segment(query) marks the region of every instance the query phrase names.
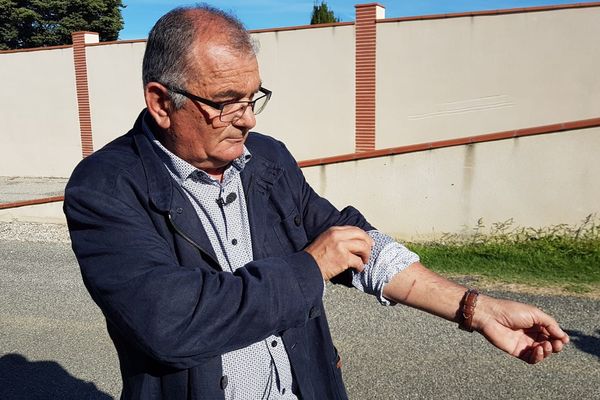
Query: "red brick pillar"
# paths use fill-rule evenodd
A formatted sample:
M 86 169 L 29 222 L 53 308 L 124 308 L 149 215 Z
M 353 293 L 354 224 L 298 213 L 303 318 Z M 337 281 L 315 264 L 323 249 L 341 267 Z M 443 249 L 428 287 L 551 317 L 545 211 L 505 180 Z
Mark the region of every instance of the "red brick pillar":
M 86 50 L 86 43 L 96 43 L 100 40 L 98 33 L 90 32 L 84 32 L 81 31 L 72 33 L 73 50 L 75 73 L 77 101 L 79 117 L 82 155 L 85 158 L 93 152 L 93 145 L 91 116 L 87 71 Z
M 385 17 L 385 9 L 382 5 L 374 3 L 356 5 L 355 38 L 355 146 L 355 152 L 375 150 L 376 118 L 376 19 L 381 19 Z

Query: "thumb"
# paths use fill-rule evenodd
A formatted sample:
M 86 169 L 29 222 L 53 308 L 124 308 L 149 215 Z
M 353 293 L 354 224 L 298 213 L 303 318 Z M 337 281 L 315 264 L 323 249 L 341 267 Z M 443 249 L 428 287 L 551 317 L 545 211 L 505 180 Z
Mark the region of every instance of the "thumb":
M 562 330 L 556 320 L 547 314 L 540 310 L 536 308 L 537 314 L 536 312 L 535 318 L 539 324 L 545 328 L 548 334 L 550 339 L 559 339 L 566 343 L 567 343 L 569 339 L 567 334 Z

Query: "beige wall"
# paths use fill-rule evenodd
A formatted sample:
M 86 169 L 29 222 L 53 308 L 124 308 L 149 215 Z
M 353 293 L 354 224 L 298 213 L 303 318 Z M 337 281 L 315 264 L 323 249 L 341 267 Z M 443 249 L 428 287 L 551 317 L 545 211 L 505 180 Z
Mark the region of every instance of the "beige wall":
M 66 224 L 66 218 L 62 210 L 63 202 L 56 202 L 52 203 L 43 204 L 5 209 L 0 209 L 0 222 L 8 222 L 17 221 L 41 223 Z
M 488 225 L 514 218 L 516 227 L 540 227 L 564 223 L 577 224 L 592 212 L 600 216 L 600 156 L 600 128 L 483 143 L 316 167 L 305 168 L 304 173 L 315 190 L 339 207 L 354 205 L 366 215 L 370 222 L 383 231 L 402 238 L 426 238 L 446 232 L 459 232 L 474 227 L 480 217 Z
M 0 114 L 2 122 L 0 128 L 0 176 L 35 176 L 68 177 L 76 164 L 81 158 L 78 111 L 76 97 L 72 48 L 25 52 L 0 54 L 0 77 L 3 92 L 0 98 Z
M 600 110 L 600 22 L 600 7 L 515 14 L 377 23 L 377 149 L 597 117 Z M 354 203 L 382 230 L 398 235 L 415 236 L 458 231 L 483 217 L 488 223 L 514 218 L 520 226 L 542 226 L 563 223 L 576 223 L 590 213 L 598 211 L 600 132 L 599 128 L 443 149 L 305 169 L 313 186 L 340 206 Z M 258 118 L 257 130 L 283 140 L 298 160 L 352 153 L 354 149 L 354 26 L 345 26 L 253 33 L 260 45 L 259 60 L 264 85 L 275 93 L 269 106 Z M 0 54 L 0 74 L 5 92 L 0 101 L 1 119 L 0 175 L 68 177 L 75 164 L 82 159 L 72 49 L 68 48 Z M 144 41 L 86 46 L 94 150 L 127 131 L 143 106 L 141 71 Z M 43 209 L 43 215 L 61 211 L 57 206 L 35 206 L 19 211 L 22 218 Z
M 578 9 L 404 22 L 381 23 L 377 25 L 377 149 L 548 124 L 597 117 L 600 111 L 600 22 L 600 8 Z
M 141 109 L 145 107 L 143 93 L 141 70 L 143 55 L 145 48 L 145 42 L 136 42 L 132 43 L 121 43 L 109 45 L 87 46 L 88 81 L 90 97 L 94 150 L 97 150 L 113 139 L 127 132 L 132 126 Z
M 272 99 L 264 113 L 258 116 L 257 131 L 269 134 L 285 142 L 297 159 L 307 159 L 354 152 L 354 26 L 340 26 L 321 28 L 253 34 L 260 44 L 260 50 L 258 56 L 261 72 L 261 76 L 265 86 L 274 92 Z
M 600 109 L 600 81 L 596 76 L 600 65 L 600 7 L 500 15 L 377 23 L 377 149 L 594 117 Z M 256 130 L 272 135 L 284 141 L 299 161 L 354 152 L 354 25 L 341 26 L 253 33 L 260 45 L 259 60 L 264 85 L 274 91 L 272 102 L 258 120 Z M 1 131 L 5 143 L 0 150 L 0 175 L 67 176 L 80 156 L 80 142 L 71 48 L 51 50 L 0 54 L 0 71 L 7 90 L 1 101 L 4 124 Z M 86 46 L 94 150 L 128 130 L 144 104 L 141 85 L 141 66 L 145 41 Z M 15 163 L 25 157 L 28 163 Z

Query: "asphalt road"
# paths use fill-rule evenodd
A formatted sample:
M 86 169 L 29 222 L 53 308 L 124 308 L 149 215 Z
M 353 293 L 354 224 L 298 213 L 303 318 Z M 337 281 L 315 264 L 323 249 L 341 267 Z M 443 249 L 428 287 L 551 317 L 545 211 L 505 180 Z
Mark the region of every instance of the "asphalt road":
M 555 316 L 572 335 L 572 344 L 563 352 L 536 366 L 530 366 L 509 357 L 487 344 L 481 336 L 460 331 L 453 324 L 402 306 L 382 307 L 373 298 L 345 288 L 329 286 L 326 295 L 326 304 L 335 342 L 342 355 L 345 381 L 351 399 L 600 399 L 600 301 L 568 297 L 539 296 L 505 293 L 495 294 L 536 304 Z M 68 243 L 61 241 L 28 242 L 6 232 L 0 239 L 0 399 L 79 399 L 105 399 L 118 398 L 120 387 L 117 358 L 106 332 L 102 316 L 90 299 L 81 281 L 77 265 Z

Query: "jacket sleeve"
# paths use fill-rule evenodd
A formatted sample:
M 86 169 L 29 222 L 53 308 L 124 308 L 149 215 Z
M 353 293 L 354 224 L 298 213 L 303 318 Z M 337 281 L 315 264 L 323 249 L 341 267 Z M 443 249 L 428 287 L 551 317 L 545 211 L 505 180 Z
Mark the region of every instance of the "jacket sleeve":
M 123 175 L 108 181 L 100 179 L 94 181 L 91 175 L 76 170 L 65 192 L 64 210 L 67 217 L 73 248 L 79 262 L 85 285 L 111 325 L 124 337 L 148 355 L 166 365 L 176 368 L 189 368 L 199 363 L 202 358 L 218 355 L 248 345 L 279 331 L 305 324 L 309 319 L 317 316 L 321 306 L 323 283 L 318 267 L 311 256 L 301 251 L 284 257 L 265 259 L 249 263 L 234 274 L 216 271 L 201 263 L 197 267 L 188 268 L 180 266 L 169 243 L 159 234 L 147 210 L 150 206 L 134 188 L 134 180 Z

